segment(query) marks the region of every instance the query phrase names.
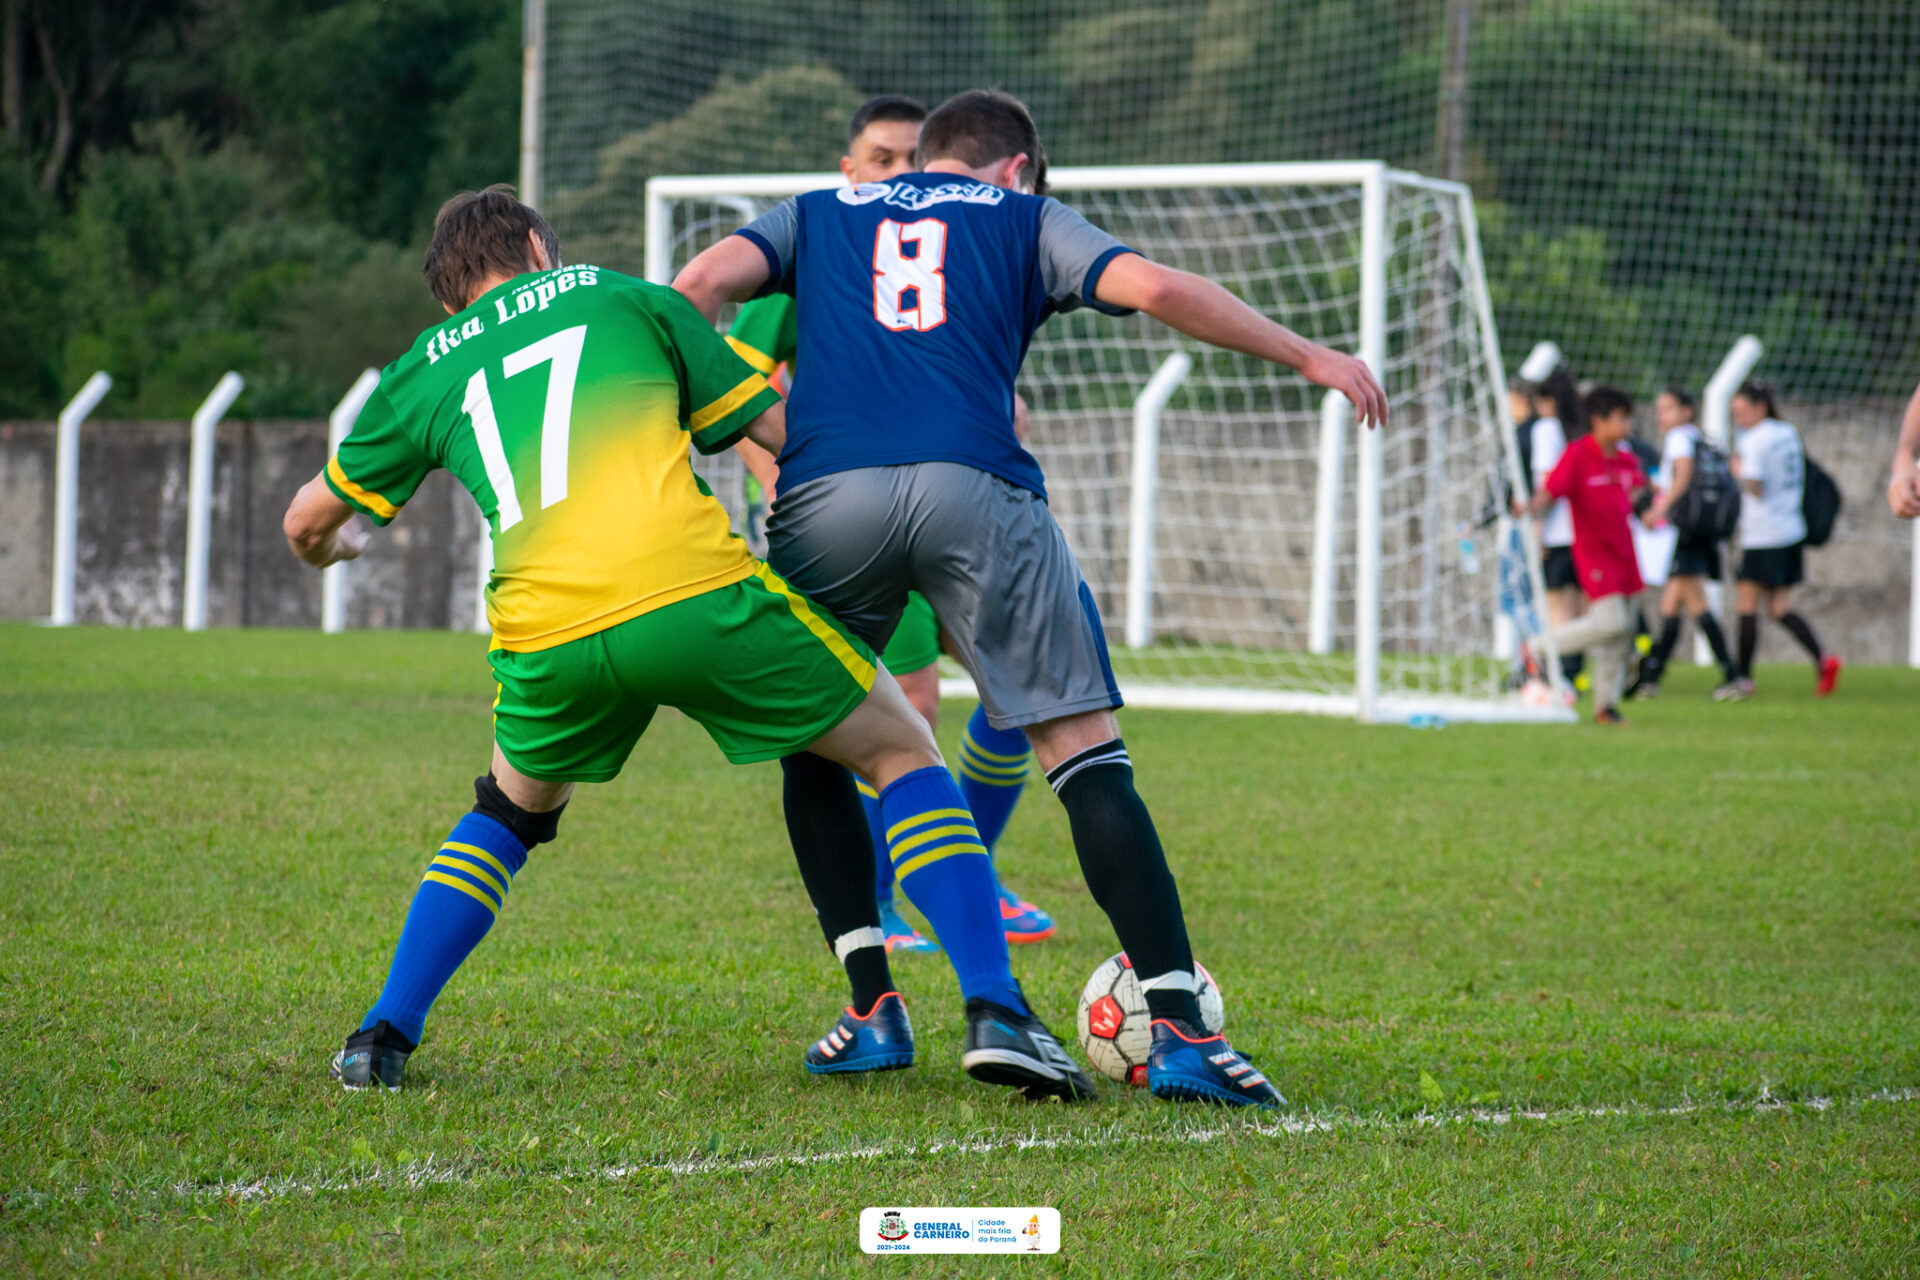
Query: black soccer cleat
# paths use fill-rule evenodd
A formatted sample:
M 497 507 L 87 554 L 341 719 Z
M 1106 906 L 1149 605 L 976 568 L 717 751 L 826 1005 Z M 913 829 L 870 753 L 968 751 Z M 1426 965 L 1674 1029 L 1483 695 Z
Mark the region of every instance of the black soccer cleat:
M 417 1045 L 407 1039 L 386 1021 L 382 1020 L 349 1036 L 343 1050 L 334 1055 L 329 1074 L 350 1091 L 377 1087 L 396 1092 L 402 1088 L 407 1060 Z
M 980 1082 L 1017 1088 L 1030 1102 L 1056 1096 L 1064 1102 L 1091 1100 L 1098 1095 L 1092 1080 L 1078 1068 L 1037 1015 L 1019 1014 L 1000 1004 L 978 997 L 966 1001 L 966 1027 L 962 1064 L 967 1075 Z

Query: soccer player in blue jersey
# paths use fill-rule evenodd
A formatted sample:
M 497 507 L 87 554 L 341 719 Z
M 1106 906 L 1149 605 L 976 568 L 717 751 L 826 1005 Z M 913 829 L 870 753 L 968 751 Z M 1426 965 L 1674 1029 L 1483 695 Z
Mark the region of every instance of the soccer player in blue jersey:
M 1200 340 L 1286 366 L 1349 397 L 1364 422 L 1385 421 L 1386 394 L 1363 362 L 1301 338 L 1209 280 L 1150 262 L 1061 203 L 1041 196 L 1045 157 L 1025 106 L 1002 92 L 974 90 L 950 98 L 926 121 L 919 143 L 923 172 L 790 200 L 693 260 L 674 283 L 704 312 L 778 288 L 797 298 L 800 362 L 834 372 L 795 384 L 780 463 L 784 487 L 769 522 L 770 562 L 872 644 L 887 639 L 912 588 L 930 599 L 996 726 L 1023 729 L 1067 812 L 1083 875 L 1138 972 L 1153 1018 L 1148 1085 L 1158 1097 L 1275 1106 L 1281 1097 L 1250 1062 L 1203 1027 L 1195 996 L 1194 962 L 1176 887 L 1112 712 L 1121 705 L 1093 598 L 1046 503 L 1044 477 L 1012 431 L 1014 381 L 1033 332 L 1053 313 L 1088 305 L 1118 316 L 1141 310 Z M 925 860 L 888 833 L 905 892 L 955 919 L 956 938 L 935 920 L 958 971 L 986 935 L 967 918 L 990 919 L 997 906 L 984 852 Z M 986 1027 L 1031 1017 L 1031 1010 L 970 1000 L 967 1051 L 996 1048 Z M 814 755 L 785 759 L 788 790 L 829 790 L 845 771 Z
M 1019 729 L 995 729 L 977 706 L 962 737 L 957 773 L 959 785 L 991 858 L 1024 788 L 1032 751 Z M 841 171 L 850 184 L 884 181 L 916 168 L 918 133 L 928 111 L 919 101 L 900 95 L 878 95 L 865 101 L 851 117 Z M 937 727 L 939 700 L 939 623 L 926 599 L 913 592 L 881 657 L 908 697 L 932 727 Z M 790 294 L 771 294 L 743 305 L 728 328 L 726 340 L 744 360 L 770 379 L 785 364 L 789 379 L 797 375 L 796 307 Z M 939 949 L 899 914 L 894 895 L 895 874 L 887 851 L 877 792 L 862 782 L 858 788 L 875 838 L 876 898 L 888 951 L 933 951 Z M 1036 943 L 1054 935 L 1055 923 L 1048 913 L 999 882 L 1002 926 L 1010 943 Z M 735 448 L 762 494 L 777 493 L 778 464 L 770 453 L 744 438 Z M 1024 441 L 1024 404 L 1016 396 L 1016 429 Z

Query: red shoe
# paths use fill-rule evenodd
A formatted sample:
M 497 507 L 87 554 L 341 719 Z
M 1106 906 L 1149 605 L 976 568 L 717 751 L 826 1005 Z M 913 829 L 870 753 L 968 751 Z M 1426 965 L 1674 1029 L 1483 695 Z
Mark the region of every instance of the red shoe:
M 1816 695 L 1824 697 L 1833 693 L 1843 664 L 1838 655 L 1829 653 L 1821 660 Z

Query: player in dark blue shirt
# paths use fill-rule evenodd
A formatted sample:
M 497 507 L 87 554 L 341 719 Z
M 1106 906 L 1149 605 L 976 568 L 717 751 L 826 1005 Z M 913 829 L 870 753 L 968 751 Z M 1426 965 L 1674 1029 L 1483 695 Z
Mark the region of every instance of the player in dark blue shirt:
M 1046 504 L 1043 477 L 1013 432 L 1014 381 L 1033 333 L 1053 313 L 1088 305 L 1121 316 L 1139 309 L 1198 339 L 1286 366 L 1349 397 L 1363 422 L 1384 422 L 1386 395 L 1364 363 L 1292 334 L 1213 282 L 1152 263 L 1044 194 L 1044 160 L 1034 123 L 1019 101 L 994 91 L 968 91 L 944 103 L 922 127 L 922 173 L 793 199 L 694 259 L 674 284 L 710 317 L 726 302 L 781 288 L 797 298 L 801 348 L 780 461 L 784 485 L 768 526 L 770 564 L 870 643 L 884 644 L 911 588 L 929 598 L 996 728 L 1023 728 L 1068 814 L 1084 877 L 1133 962 L 1154 1019 L 1148 1085 L 1159 1097 L 1271 1106 L 1282 1100 L 1256 1069 L 1202 1023 L 1195 995 L 1194 963 L 1177 892 L 1112 713 L 1121 703 L 1092 596 Z M 931 861 L 919 852 L 917 830 L 888 833 L 900 885 L 938 931 L 969 999 L 964 1065 L 971 1075 L 1043 1091 L 1062 1073 L 1053 1044 L 1011 983 L 986 857 L 952 849 Z M 815 805 L 839 804 L 838 766 L 804 755 L 785 761 L 790 828 Z M 795 828 L 804 873 L 810 854 Z

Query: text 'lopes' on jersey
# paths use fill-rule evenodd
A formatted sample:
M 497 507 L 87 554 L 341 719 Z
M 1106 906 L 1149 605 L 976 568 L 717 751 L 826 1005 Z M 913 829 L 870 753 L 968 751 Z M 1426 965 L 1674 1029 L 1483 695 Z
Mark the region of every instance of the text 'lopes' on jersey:
M 584 265 L 515 277 L 420 337 L 410 352 L 391 365 L 325 473 L 335 494 L 380 525 L 388 524 L 431 471 L 445 466 L 476 499 L 493 535 L 494 565 L 487 593 L 488 618 L 500 647 L 524 652 L 545 649 L 750 576 L 756 563 L 690 462 L 690 443 L 709 454 L 729 446 L 778 397 L 678 292 Z
M 1131 250 L 1057 200 L 1026 195 L 950 174 L 914 173 L 883 182 L 810 193 L 785 202 L 740 231 L 766 255 L 774 290 L 792 293 L 797 301 L 797 351 L 781 468 L 783 489 L 842 470 L 943 460 L 977 467 L 1044 496 L 1042 473 L 1013 431 L 1014 382 L 1033 333 L 1051 314 L 1085 305 L 1116 315 L 1127 311 L 1098 303 L 1092 295 L 1109 261 Z

